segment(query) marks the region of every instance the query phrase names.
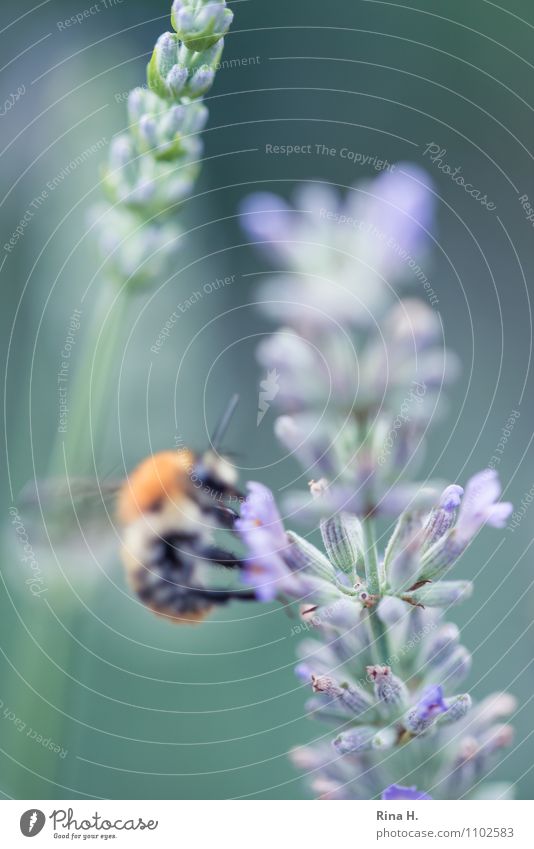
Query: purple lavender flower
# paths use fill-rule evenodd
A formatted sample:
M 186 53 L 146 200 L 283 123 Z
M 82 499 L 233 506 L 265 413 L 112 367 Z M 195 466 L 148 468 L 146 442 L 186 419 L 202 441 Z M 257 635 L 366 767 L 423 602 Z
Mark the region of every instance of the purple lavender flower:
M 288 543 L 284 527 L 276 505 L 273 493 L 265 486 L 257 482 L 249 482 L 247 486 L 248 496 L 242 505 L 240 517 L 236 523 L 236 527 L 247 544 L 252 540 L 256 539 L 259 528 L 268 535 L 275 549 L 283 550 Z
M 415 786 L 409 787 L 393 784 L 386 788 L 383 792 L 381 798 L 385 801 L 408 800 L 430 800 L 433 798 L 425 793 L 419 792 Z
M 455 528 L 455 537 L 459 543 L 467 545 L 483 526 L 487 524 L 496 528 L 503 528 L 513 509 L 512 503 L 506 502 L 497 502 L 502 491 L 497 472 L 492 469 L 487 469 L 473 476 L 467 484 Z
M 434 685 L 427 688 L 414 707 L 409 711 L 404 720 L 405 727 L 413 734 L 418 734 L 428 729 L 439 715 L 444 713 L 448 710 L 448 706 L 444 698 L 443 689 L 440 685 Z
M 441 713 L 446 712 L 447 706 L 444 699 L 443 690 L 440 685 L 430 687 L 424 692 L 422 697 L 417 703 L 416 708 L 418 716 L 423 720 L 433 719 Z
M 274 600 L 279 594 L 304 601 L 313 598 L 314 607 L 341 601 L 343 596 L 333 581 L 334 569 L 325 555 L 314 546 L 294 533 L 286 533 L 272 493 L 267 487 L 252 481 L 248 486 L 248 496 L 241 509 L 241 517 L 234 522 L 235 529 L 248 549 L 244 567 L 241 572 L 243 582 L 254 588 L 258 599 L 265 601 Z
M 248 496 L 241 509 L 241 515 L 235 524 L 235 528 L 248 549 L 247 563 L 242 573 L 243 580 L 248 586 L 253 586 L 259 599 L 263 601 L 269 601 L 275 598 L 281 585 L 286 583 L 292 577 L 284 554 L 290 545 L 272 493 L 268 488 L 259 483 L 251 482 L 248 485 Z
M 442 575 L 463 552 L 485 524 L 499 529 L 504 526 L 513 509 L 512 503 L 497 501 L 502 491 L 497 472 L 491 469 L 486 469 L 472 477 L 467 483 L 455 524 L 454 518 L 461 495 L 461 487 L 448 487 L 442 495 L 439 508 L 433 511 L 426 528 L 427 542 L 422 561 L 423 566 L 421 574 L 421 578 L 435 580 Z

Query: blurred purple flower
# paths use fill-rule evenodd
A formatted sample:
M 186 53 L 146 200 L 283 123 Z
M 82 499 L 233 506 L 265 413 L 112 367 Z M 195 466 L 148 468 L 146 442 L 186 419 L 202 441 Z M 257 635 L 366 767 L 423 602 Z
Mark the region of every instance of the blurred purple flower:
M 268 488 L 259 483 L 251 482 L 248 485 L 248 496 L 241 509 L 241 516 L 235 523 L 235 528 L 248 550 L 245 568 L 241 571 L 244 583 L 254 588 L 259 599 L 263 601 L 271 601 L 276 597 L 280 589 L 294 588 L 295 579 L 291 572 L 287 557 L 290 544 L 288 539 L 272 493 Z
M 287 239 L 292 230 L 292 218 L 296 214 L 286 201 L 276 194 L 268 192 L 260 192 L 247 196 L 241 206 L 241 222 L 249 238 L 262 242 L 275 243 Z
M 433 798 L 425 793 L 419 792 L 415 786 L 409 787 L 393 784 L 386 788 L 383 792 L 381 797 L 384 801 L 407 800 L 430 800 Z
M 261 242 L 285 264 L 284 272 L 263 288 L 265 311 L 310 332 L 318 324 L 369 324 L 382 312 L 396 285 L 420 269 L 417 261 L 428 240 L 428 232 L 432 227 L 434 200 L 430 182 L 425 172 L 411 164 L 401 163 L 392 171 L 384 171 L 376 178 L 358 183 L 343 198 L 327 185 L 319 182 L 304 184 L 295 192 L 292 206 L 276 195 L 266 192 L 255 194 L 245 200 L 241 209 L 242 226 L 252 240 Z

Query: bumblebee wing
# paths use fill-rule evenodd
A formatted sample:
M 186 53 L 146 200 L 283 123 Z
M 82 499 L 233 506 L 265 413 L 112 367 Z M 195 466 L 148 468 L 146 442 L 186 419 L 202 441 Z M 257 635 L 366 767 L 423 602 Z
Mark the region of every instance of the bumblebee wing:
M 110 502 L 116 495 L 122 485 L 122 481 L 116 480 L 99 481 L 93 478 L 74 477 L 69 479 L 63 478 L 54 478 L 38 479 L 28 483 L 23 487 L 17 500 L 19 509 L 39 509 L 40 505 L 44 508 L 54 504 L 59 505 L 64 502 L 71 503 L 98 501 Z
M 68 542 L 72 533 L 79 534 L 80 527 L 90 533 L 109 531 L 114 511 L 114 502 L 122 481 L 106 479 L 102 481 L 92 478 L 77 477 L 68 479 L 64 478 L 37 479 L 25 485 L 21 492 L 17 501 L 17 506 L 27 523 L 38 536 L 46 536 L 51 535 L 59 541 L 64 540 Z

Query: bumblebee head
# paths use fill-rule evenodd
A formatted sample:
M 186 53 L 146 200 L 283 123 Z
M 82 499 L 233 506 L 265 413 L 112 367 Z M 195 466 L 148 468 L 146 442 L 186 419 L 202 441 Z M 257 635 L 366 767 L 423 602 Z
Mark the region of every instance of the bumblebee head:
M 200 495 L 205 500 L 228 498 L 243 498 L 241 492 L 237 489 L 238 475 L 236 468 L 228 458 L 210 449 L 198 457 L 191 473 L 191 482 Z
M 243 498 L 236 487 L 238 476 L 236 468 L 228 458 L 218 453 L 218 447 L 238 401 L 238 396 L 234 396 L 219 423 L 211 443 L 212 448 L 200 455 L 186 449 L 175 451 L 165 451 L 152 455 L 143 461 L 129 476 L 124 483 L 119 494 L 117 509 L 118 519 L 124 525 L 133 524 L 141 517 L 177 511 L 186 519 L 192 520 L 196 517 L 191 515 L 205 508 L 210 509 L 219 500 L 232 497 Z

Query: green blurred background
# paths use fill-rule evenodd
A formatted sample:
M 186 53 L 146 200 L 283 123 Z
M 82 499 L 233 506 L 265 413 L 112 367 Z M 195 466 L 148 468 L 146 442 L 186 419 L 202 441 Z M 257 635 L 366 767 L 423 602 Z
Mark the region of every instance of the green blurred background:
M 534 194 L 532 97 L 534 13 L 530 0 L 509 0 L 506 9 L 485 0 L 420 0 L 413 2 L 238 0 L 224 58 L 236 60 L 220 71 L 210 96 L 205 165 L 195 197 L 185 205 L 181 221 L 190 232 L 172 276 L 152 291 L 135 299 L 125 320 L 120 378 L 110 375 L 112 398 L 96 470 L 101 476 L 120 474 L 149 452 L 173 445 L 178 437 L 198 448 L 229 394 L 239 389 L 243 400 L 229 438 L 249 476 L 279 489 L 292 479 L 297 466 L 281 463 L 269 417 L 256 429 L 258 379 L 251 336 L 271 328 L 253 308 L 255 275 L 270 264 L 246 245 L 235 217 L 239 202 L 253 188 L 268 188 L 288 196 L 296 181 L 317 178 L 345 187 L 374 172 L 337 156 L 267 156 L 265 144 L 325 144 L 395 161 L 409 159 L 427 167 L 436 181 L 439 203 L 432 275 L 448 345 L 460 354 L 465 369 L 430 437 L 424 472 L 459 481 L 489 463 L 511 411 L 520 412 L 499 467 L 508 497 L 518 505 L 533 486 L 530 279 L 533 267 L 532 231 L 517 196 Z M 32 598 L 9 522 L 11 499 L 29 479 L 45 475 L 57 423 L 57 370 L 70 316 L 98 271 L 96 252 L 87 231 L 87 210 L 99 196 L 99 174 L 109 139 L 125 126 L 125 92 L 144 81 L 144 67 L 157 35 L 168 27 L 168 3 L 143 0 L 89 4 L 52 0 L 38 5 L 21 0 L 1 3 L 1 104 L 19 90 L 19 99 L 0 117 L 2 246 L 30 208 L 35 211 L 15 249 L 2 252 L 1 356 L 9 359 L 5 389 L 7 468 L 1 513 L 6 525 L 0 596 L 0 789 L 7 796 L 31 798 L 306 798 L 307 791 L 286 758 L 287 749 L 322 733 L 302 716 L 306 695 L 292 674 L 295 646 L 291 620 L 273 606 L 223 611 L 198 629 L 176 629 L 146 612 L 127 592 L 114 549 L 90 537 L 39 561 L 47 576 L 47 594 Z M 515 532 L 484 533 L 461 561 L 462 578 L 476 573 L 476 594 L 454 615 L 476 660 L 470 683 L 474 696 L 509 687 L 519 699 L 514 748 L 492 777 L 518 780 L 518 796 L 532 799 L 532 618 L 532 514 L 528 512 Z M 430 141 L 447 150 L 446 161 L 461 171 L 498 206 L 495 214 L 485 210 L 422 156 Z M 188 308 L 157 358 L 149 350 L 168 315 L 205 283 L 235 275 L 235 280 Z M 36 211 L 32 203 L 71 160 L 94 145 L 99 148 L 56 185 Z M 81 350 L 95 284 L 86 296 L 75 350 Z M 91 7 L 84 21 L 66 28 L 61 22 Z M 62 756 L 44 747 L 48 738 L 68 754 Z

